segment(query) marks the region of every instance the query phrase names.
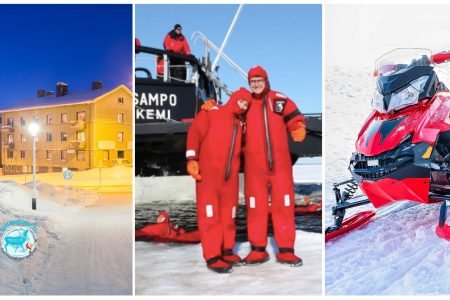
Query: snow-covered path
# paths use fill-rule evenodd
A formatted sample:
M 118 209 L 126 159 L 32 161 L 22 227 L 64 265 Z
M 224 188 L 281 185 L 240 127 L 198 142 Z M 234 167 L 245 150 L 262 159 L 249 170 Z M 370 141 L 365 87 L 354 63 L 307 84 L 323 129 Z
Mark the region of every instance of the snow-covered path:
M 37 224 L 38 246 L 32 256 L 19 261 L 13 260 L 0 253 L 0 267 L 4 273 L 5 284 L 0 285 L 0 294 L 74 294 L 78 295 L 89 294 L 132 294 L 132 218 L 131 197 L 130 193 L 100 195 L 93 191 L 74 190 L 70 194 L 65 207 L 61 188 L 46 184 L 40 186 L 37 210 L 32 212 L 30 205 L 30 189 L 14 182 L 0 181 L 0 224 L 12 219 L 21 219 Z
M 203 259 L 200 245 L 166 244 L 156 243 L 136 242 L 136 295 L 243 295 L 321 295 L 322 285 L 322 267 L 321 244 L 322 238 L 321 234 L 297 231 L 296 251 L 304 261 L 304 265 L 296 268 L 275 263 L 274 246 L 272 237 L 267 248 L 271 258 L 268 262 L 258 266 L 244 266 L 234 267 L 231 274 L 217 274 L 207 269 Z M 238 254 L 243 257 L 249 252 L 249 242 L 237 244 Z
M 439 214 L 439 204 L 422 205 L 411 202 L 402 202 L 376 210 L 377 214 L 371 222 L 364 227 L 326 244 L 325 251 L 325 294 L 352 295 L 446 294 L 450 294 L 450 287 L 447 279 L 450 275 L 450 243 L 436 237 L 434 232 Z M 326 119 L 325 126 L 326 134 L 325 155 L 326 159 L 325 182 L 325 226 L 332 225 L 331 208 L 335 203 L 331 183 L 351 178 L 347 167 L 359 129 L 370 112 L 370 103 L 375 83 L 368 72 L 359 72 L 336 67 L 329 67 L 326 76 Z M 372 205 L 348 210 L 348 216 L 358 211 L 373 209 Z
M 58 231 L 64 234 L 52 258 L 49 262 L 49 268 L 52 272 L 47 272 L 45 278 L 46 284 L 39 289 L 38 294 L 58 294 L 62 291 L 66 294 L 106 294 L 114 295 L 132 293 L 132 238 L 130 205 L 126 210 L 122 207 L 113 207 L 99 206 L 101 207 L 88 208 L 77 214 L 69 217 L 67 222 L 62 223 Z

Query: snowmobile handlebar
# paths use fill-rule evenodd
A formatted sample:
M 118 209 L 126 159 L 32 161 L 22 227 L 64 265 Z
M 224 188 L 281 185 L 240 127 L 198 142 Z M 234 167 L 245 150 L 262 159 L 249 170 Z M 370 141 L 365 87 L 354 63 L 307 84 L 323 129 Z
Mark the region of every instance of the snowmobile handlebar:
M 443 63 L 448 61 L 449 59 L 450 61 L 450 52 L 441 52 L 439 53 L 433 54 L 430 59 L 431 59 L 432 63 L 437 64 Z

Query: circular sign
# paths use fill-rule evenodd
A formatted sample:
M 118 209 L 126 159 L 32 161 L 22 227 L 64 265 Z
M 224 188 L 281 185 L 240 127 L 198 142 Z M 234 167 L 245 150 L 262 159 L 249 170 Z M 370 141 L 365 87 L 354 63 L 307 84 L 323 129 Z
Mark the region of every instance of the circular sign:
M 72 179 L 73 175 L 73 172 L 71 170 L 67 169 L 63 171 L 63 176 L 65 180 L 69 180 Z
M 15 226 L 7 229 L 3 234 L 1 238 L 1 247 L 4 253 L 8 256 L 15 259 L 22 259 L 29 256 L 33 253 L 35 249 L 37 244 L 37 240 L 36 236 L 34 232 L 30 227 L 26 226 Z

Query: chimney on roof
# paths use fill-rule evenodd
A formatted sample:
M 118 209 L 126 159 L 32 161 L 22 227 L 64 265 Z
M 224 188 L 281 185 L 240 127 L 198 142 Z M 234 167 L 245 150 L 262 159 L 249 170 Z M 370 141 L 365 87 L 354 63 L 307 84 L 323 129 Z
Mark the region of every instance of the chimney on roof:
M 56 85 L 56 97 L 61 97 L 68 94 L 68 85 L 66 83 L 62 82 L 58 82 Z
M 54 91 L 47 91 L 46 94 L 46 96 L 54 95 Z
M 46 91 L 43 89 L 38 89 L 37 92 L 37 98 L 45 97 L 46 95 Z
M 92 84 L 92 90 L 94 90 L 101 89 L 102 87 L 102 81 L 93 81 Z

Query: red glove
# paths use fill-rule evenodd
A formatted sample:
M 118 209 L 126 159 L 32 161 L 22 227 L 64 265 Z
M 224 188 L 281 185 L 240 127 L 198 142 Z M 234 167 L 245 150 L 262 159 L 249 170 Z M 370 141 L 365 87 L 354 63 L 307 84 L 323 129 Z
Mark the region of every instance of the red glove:
M 200 170 L 198 161 L 194 160 L 189 160 L 187 164 L 187 171 L 194 179 L 199 181 L 201 180 L 201 176 L 199 173 Z
M 216 103 L 215 99 L 211 98 L 211 99 L 206 100 L 202 106 L 201 105 L 201 110 L 209 111 L 210 109 L 216 105 Z
M 306 130 L 304 125 L 302 124 L 300 127 L 294 130 L 290 133 L 292 137 L 295 142 L 301 142 L 305 139 L 306 135 Z

